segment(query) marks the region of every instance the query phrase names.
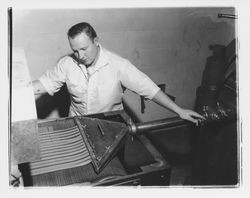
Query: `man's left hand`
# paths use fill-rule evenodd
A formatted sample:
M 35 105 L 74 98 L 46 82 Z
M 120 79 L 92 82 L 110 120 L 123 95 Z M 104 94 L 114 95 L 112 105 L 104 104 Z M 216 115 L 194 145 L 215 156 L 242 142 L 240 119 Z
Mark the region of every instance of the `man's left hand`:
M 179 114 L 180 118 L 182 118 L 182 119 L 190 121 L 196 124 L 197 126 L 200 120 L 205 120 L 205 117 L 202 116 L 196 112 L 193 111 L 188 109 L 182 109 Z

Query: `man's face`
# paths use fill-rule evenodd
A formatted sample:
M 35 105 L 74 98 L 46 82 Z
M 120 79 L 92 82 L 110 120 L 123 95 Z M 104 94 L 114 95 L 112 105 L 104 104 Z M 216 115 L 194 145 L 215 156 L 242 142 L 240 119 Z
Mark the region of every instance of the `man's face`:
M 98 53 L 98 45 L 97 38 L 95 38 L 93 42 L 91 39 L 85 34 L 87 33 L 83 33 L 76 35 L 74 38 L 70 38 L 69 36 L 69 41 L 72 51 L 73 49 L 74 55 L 78 60 L 81 63 L 88 67 L 92 65 L 96 58 Z

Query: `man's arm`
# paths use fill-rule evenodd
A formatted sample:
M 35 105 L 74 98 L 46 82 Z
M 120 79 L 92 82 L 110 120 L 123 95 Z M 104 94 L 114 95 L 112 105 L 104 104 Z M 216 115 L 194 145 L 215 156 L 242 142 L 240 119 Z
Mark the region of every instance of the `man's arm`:
M 197 113 L 193 111 L 188 109 L 184 109 L 180 107 L 169 98 L 165 93 L 160 90 L 159 90 L 153 98 L 152 100 L 156 103 L 176 113 L 183 119 L 188 120 L 198 125 L 198 120 L 201 119 L 205 119 L 204 117 Z

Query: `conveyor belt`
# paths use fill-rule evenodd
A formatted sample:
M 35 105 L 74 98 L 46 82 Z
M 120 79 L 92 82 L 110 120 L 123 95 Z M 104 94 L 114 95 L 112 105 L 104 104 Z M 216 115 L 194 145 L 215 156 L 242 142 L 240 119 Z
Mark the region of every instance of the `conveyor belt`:
M 32 176 L 60 170 L 82 166 L 90 163 L 91 159 L 86 147 L 85 143 L 83 141 L 78 128 L 76 126 L 72 127 L 72 126 L 65 129 L 55 130 L 51 127 L 43 127 L 39 128 L 39 134 L 41 155 L 41 159 L 42 160 L 30 163 L 30 173 Z

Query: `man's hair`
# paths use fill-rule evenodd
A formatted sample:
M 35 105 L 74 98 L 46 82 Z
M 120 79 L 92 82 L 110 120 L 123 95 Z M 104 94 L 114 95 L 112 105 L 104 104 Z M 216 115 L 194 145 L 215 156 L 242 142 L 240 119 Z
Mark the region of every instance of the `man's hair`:
M 89 24 L 85 22 L 80 23 L 76 24 L 69 29 L 67 35 L 69 36 L 67 37 L 73 38 L 78 35 L 82 33 L 86 33 L 87 36 L 93 41 L 97 36 L 97 35 L 93 27 Z

